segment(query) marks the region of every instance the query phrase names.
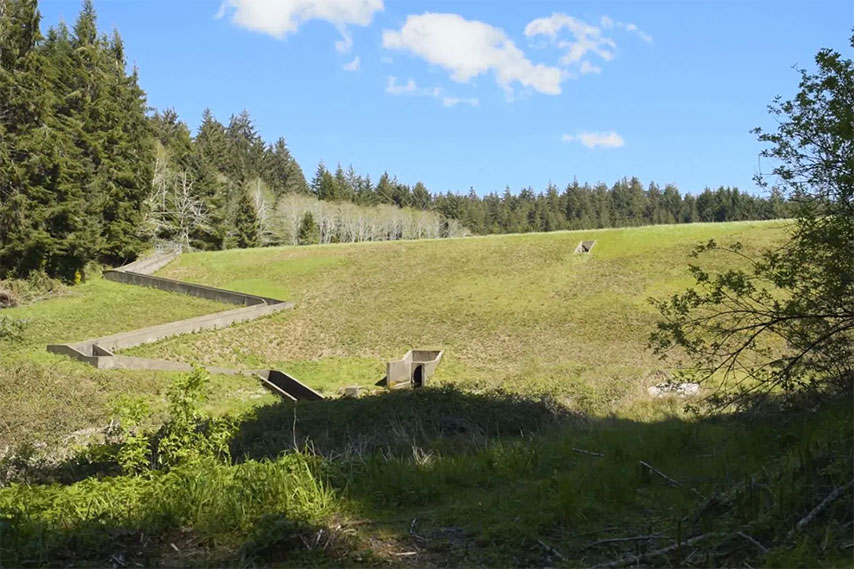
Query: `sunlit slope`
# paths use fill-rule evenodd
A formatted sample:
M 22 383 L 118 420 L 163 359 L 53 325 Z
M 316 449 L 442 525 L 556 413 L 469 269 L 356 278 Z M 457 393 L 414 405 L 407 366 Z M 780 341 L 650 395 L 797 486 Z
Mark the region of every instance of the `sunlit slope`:
M 79 441 L 71 436 L 73 432 L 104 426 L 109 423 L 116 401 L 122 397 L 142 398 L 156 414 L 164 405 L 163 395 L 174 374 L 164 372 L 111 370 L 99 370 L 84 363 L 46 352 L 46 344 L 78 341 L 216 312 L 232 307 L 202 299 L 97 279 L 69 288 L 66 295 L 3 310 L 0 317 L 24 322 L 22 338 L 18 340 L 0 337 L 0 426 L 0 448 L 22 441 L 63 441 L 68 447 Z M 242 408 L 251 397 L 261 399 L 255 391 L 261 389 L 254 380 L 240 377 L 226 378 L 216 377 L 211 410 Z
M 584 407 L 587 401 L 602 405 L 636 391 L 645 376 L 663 365 L 645 346 L 656 316 L 647 298 L 679 290 L 691 283 L 687 268 L 693 246 L 713 238 L 723 242 L 741 240 L 750 251 L 769 245 L 785 235 L 780 223 L 749 223 L 703 224 L 485 237 L 462 239 L 276 248 L 185 254 L 160 272 L 162 276 L 292 300 L 297 302 L 297 309 L 229 329 L 167 340 L 155 345 L 138 348 L 133 352 L 156 357 L 188 359 L 210 364 L 279 367 L 328 392 L 343 384 L 370 384 L 382 377 L 385 360 L 398 358 L 411 347 L 442 348 L 447 353 L 435 379 L 471 386 L 499 386 L 522 391 L 548 391 Z M 580 239 L 596 239 L 592 255 L 572 254 Z

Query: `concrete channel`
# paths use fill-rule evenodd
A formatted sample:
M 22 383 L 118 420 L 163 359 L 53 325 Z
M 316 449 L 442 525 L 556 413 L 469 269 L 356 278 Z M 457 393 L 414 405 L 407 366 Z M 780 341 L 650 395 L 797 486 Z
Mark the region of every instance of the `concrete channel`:
M 167 253 L 157 255 L 104 273 L 104 278 L 117 282 L 152 288 L 242 306 L 235 309 L 68 344 L 51 344 L 46 347 L 49 352 L 67 356 L 87 363 L 99 369 L 115 369 L 165 371 L 190 371 L 193 367 L 188 363 L 165 360 L 115 355 L 115 351 L 153 342 L 173 336 L 221 328 L 240 322 L 245 322 L 294 307 L 294 303 L 285 301 L 159 277 L 150 274 L 160 269 L 176 258 L 179 253 Z M 207 366 L 203 366 L 212 373 L 255 376 L 273 392 L 290 401 L 322 400 L 324 396 L 281 370 L 245 370 Z

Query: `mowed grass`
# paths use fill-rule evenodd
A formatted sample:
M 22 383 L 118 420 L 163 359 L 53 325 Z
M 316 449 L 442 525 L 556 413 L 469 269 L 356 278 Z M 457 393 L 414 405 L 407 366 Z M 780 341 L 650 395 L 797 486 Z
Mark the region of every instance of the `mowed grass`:
M 89 433 L 86 429 L 105 426 L 109 421 L 114 402 L 121 396 L 139 397 L 147 401 L 153 412 L 152 422 L 156 422 L 163 407 L 165 389 L 174 377 L 172 373 L 110 370 L 98 370 L 86 364 L 46 352 L 47 344 L 72 342 L 225 310 L 233 307 L 196 298 L 116 283 L 99 278 L 71 288 L 68 295 L 1 311 L 1 317 L 26 320 L 22 341 L 0 340 L 0 400 L 3 408 L 0 414 L 0 448 L 26 441 L 37 443 L 63 441 L 69 445 L 85 440 Z M 212 412 L 232 411 L 259 400 L 268 402 L 272 399 L 251 379 L 216 376 L 214 380 L 214 396 L 209 407 Z
M 690 286 L 689 253 L 696 244 L 713 238 L 723 242 L 742 241 L 751 252 L 783 239 L 785 229 L 779 222 L 684 225 L 484 237 L 461 239 L 239 250 L 186 254 L 159 272 L 163 276 L 296 301 L 296 309 L 226 330 L 174 338 L 131 350 L 135 355 L 197 361 L 216 365 L 281 368 L 328 394 L 348 384 L 370 385 L 384 376 L 384 362 L 401 357 L 409 348 L 439 348 L 447 353 L 434 379 L 474 389 L 500 387 L 524 393 L 550 393 L 584 412 L 606 412 L 642 393 L 647 376 L 665 365 L 647 349 L 647 338 L 657 318 L 648 297 L 666 295 Z M 592 255 L 572 254 L 581 239 L 596 239 Z M 720 266 L 734 261 L 717 257 Z

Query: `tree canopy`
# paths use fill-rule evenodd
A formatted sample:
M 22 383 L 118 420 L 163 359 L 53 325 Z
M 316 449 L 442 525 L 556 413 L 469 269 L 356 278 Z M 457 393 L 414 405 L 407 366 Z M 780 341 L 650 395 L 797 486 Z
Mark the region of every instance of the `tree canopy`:
M 757 177 L 761 185 L 773 178 L 782 193 L 791 199 L 796 220 L 789 228 L 789 237 L 783 247 L 767 251 L 757 258 L 746 257 L 740 244 L 722 247 L 713 241 L 698 248 L 697 252 L 721 251 L 745 259 L 748 269 L 732 269 L 715 274 L 693 265 L 692 270 L 698 286 L 657 304 L 663 318 L 651 342 L 661 352 L 674 347 L 682 348 L 693 361 L 702 380 L 716 378 L 722 382 L 715 401 L 721 404 L 756 400 L 753 395 L 765 396 L 778 390 L 785 394 L 851 393 L 854 388 L 854 208 L 854 62 L 827 48 L 816 55 L 816 71 L 801 69 L 799 90 L 791 101 L 777 97 L 768 109 L 777 122 L 776 131 L 754 130 L 765 147 L 760 156 L 771 160 L 772 170 Z

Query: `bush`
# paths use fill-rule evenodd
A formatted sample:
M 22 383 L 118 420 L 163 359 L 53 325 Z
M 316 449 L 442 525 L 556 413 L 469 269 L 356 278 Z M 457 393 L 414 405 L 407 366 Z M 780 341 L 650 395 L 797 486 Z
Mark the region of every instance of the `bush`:
M 5 340 L 13 342 L 19 342 L 23 341 L 28 323 L 28 319 L 15 318 L 0 316 L 0 341 Z

